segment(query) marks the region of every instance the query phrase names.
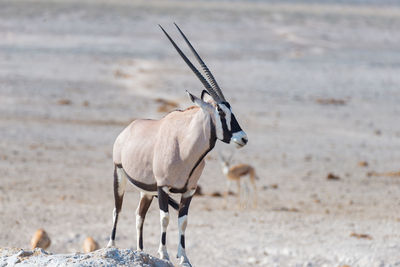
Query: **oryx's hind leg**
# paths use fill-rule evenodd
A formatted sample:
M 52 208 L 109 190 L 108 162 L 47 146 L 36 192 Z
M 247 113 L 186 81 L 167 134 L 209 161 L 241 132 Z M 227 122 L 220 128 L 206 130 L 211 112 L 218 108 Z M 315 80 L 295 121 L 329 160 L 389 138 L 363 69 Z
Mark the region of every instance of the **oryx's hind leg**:
M 143 251 L 143 226 L 146 214 L 149 208 L 152 201 L 153 197 L 152 195 L 148 195 L 142 192 L 140 194 L 140 201 L 138 207 L 136 211 L 136 220 L 137 240 L 137 250 Z
M 191 200 L 195 192 L 195 189 L 186 192 L 182 195 L 181 200 L 179 207 L 178 223 L 179 233 L 179 242 L 178 249 L 177 258 L 180 259 L 180 263 L 181 265 L 186 267 L 190 267 L 191 265 L 186 255 L 185 248 L 185 231 L 187 226 L 188 216 L 188 212 Z
M 160 212 L 161 235 L 161 237 L 160 244 L 158 252 L 161 259 L 169 260 L 169 257 L 167 252 L 166 243 L 166 231 L 169 223 L 168 202 L 168 195 L 169 191 L 168 187 L 158 187 L 158 197 Z
M 115 246 L 115 242 L 116 230 L 118 220 L 118 216 L 121 210 L 123 199 L 124 194 L 126 186 L 127 179 L 123 170 L 122 167 L 115 166 L 114 173 L 114 193 L 115 207 L 113 211 L 113 226 L 112 231 L 109 242 L 107 246 L 107 247 L 111 247 Z

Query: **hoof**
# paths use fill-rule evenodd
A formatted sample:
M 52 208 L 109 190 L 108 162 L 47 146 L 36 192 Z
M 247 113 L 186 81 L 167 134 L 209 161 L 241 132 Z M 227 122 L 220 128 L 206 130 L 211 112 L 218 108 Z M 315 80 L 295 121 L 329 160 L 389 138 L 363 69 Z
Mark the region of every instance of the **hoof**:
M 185 267 L 192 267 L 192 266 L 188 259 L 187 258 L 182 256 L 180 262 L 180 266 Z
M 165 251 L 160 251 L 158 252 L 159 256 L 160 259 L 169 261 L 170 260 L 169 257 L 168 253 Z
M 111 248 L 115 247 L 115 242 L 116 241 L 110 240 L 107 245 L 106 248 Z

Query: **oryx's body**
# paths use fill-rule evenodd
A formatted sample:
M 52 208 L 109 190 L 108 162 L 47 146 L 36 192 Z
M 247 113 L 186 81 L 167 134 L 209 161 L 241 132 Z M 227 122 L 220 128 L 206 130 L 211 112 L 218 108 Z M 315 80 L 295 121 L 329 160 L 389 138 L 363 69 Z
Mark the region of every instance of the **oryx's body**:
M 240 127 L 238 123 L 215 80 L 204 63 L 181 31 L 177 27 L 199 62 L 211 85 L 205 79 L 181 51 L 165 31 L 161 28 L 181 56 L 207 89 L 202 94 L 201 99 L 189 94 L 190 98 L 197 106 L 181 111 L 175 111 L 159 120 L 137 120 L 131 123 L 116 139 L 113 151 L 113 158 L 115 166 L 114 177 L 114 190 L 115 204 L 113 226 L 109 246 L 114 246 L 118 216 L 121 209 L 127 179 L 141 190 L 141 199 L 136 213 L 137 245 L 138 250 L 143 250 L 143 224 L 145 216 L 154 196 L 158 197 L 160 210 L 161 236 L 159 252 L 161 258 L 169 259 L 166 247 L 166 232 L 169 221 L 168 205 L 178 209 L 179 242 L 177 258 L 181 258 L 181 264 L 191 266 L 185 252 L 185 240 L 184 236 L 187 223 L 187 216 L 190 203 L 205 164 L 204 157 L 214 146 L 217 138 L 226 143 L 234 142 L 237 146 L 244 146 L 247 142 L 247 137 Z M 168 196 L 172 193 L 183 193 L 179 205 Z
M 185 192 L 188 190 L 196 188 L 198 180 L 204 167 L 204 155 L 214 147 L 216 139 L 215 132 L 215 123 L 209 113 L 198 107 L 194 107 L 183 111 L 175 111 L 160 120 L 137 120 L 130 124 L 118 137 L 115 142 L 113 153 L 114 164 L 118 165 L 122 165 L 125 172 L 139 186 L 143 184 L 142 189 L 155 192 L 157 191 L 157 187 L 167 186 L 173 192 Z

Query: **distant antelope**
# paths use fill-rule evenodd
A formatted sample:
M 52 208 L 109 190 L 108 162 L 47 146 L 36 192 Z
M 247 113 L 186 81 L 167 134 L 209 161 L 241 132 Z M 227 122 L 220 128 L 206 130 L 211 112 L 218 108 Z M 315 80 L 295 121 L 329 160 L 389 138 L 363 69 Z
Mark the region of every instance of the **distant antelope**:
M 160 211 L 161 233 L 160 244 L 158 252 L 162 259 L 169 259 L 166 247 L 166 232 L 169 221 L 168 204 L 178 211 L 179 242 L 177 255 L 183 266 L 191 266 L 185 252 L 185 231 L 187 224 L 188 209 L 199 178 L 205 165 L 204 157 L 213 149 L 217 139 L 227 143 L 233 142 L 238 147 L 244 146 L 248 141 L 246 134 L 241 128 L 232 112 L 230 104 L 226 100 L 214 77 L 178 26 L 174 24 L 201 66 L 209 81 L 206 80 L 175 43 L 163 28 L 159 25 L 162 30 L 179 54 L 205 87 L 200 99 L 188 92 L 191 101 L 197 106 L 181 111 L 173 111 L 160 120 L 136 120 L 121 132 L 114 143 L 113 154 L 113 160 L 115 165 L 114 176 L 114 188 L 115 206 L 113 214 L 113 228 L 108 246 L 115 246 L 115 239 L 118 216 L 121 209 L 127 179 L 141 190 L 139 205 L 136 212 L 137 250 L 143 250 L 143 224 L 145 216 L 154 196 L 158 197 Z M 181 193 L 180 204 L 176 203 L 169 195 L 171 193 Z
M 221 162 L 223 174 L 227 177 L 227 188 L 224 194 L 225 206 L 227 202 L 227 196 L 230 189 L 232 183 L 236 181 L 237 187 L 237 192 L 238 206 L 241 207 L 247 204 L 249 197 L 249 193 L 251 193 L 253 202 L 253 207 L 257 207 L 257 189 L 255 180 L 257 178 L 254 167 L 248 164 L 237 164 L 232 166 L 230 165 L 233 153 L 227 160 L 222 154 L 218 154 Z M 241 181 L 243 181 L 245 192 L 244 198 L 244 202 L 242 203 L 241 195 L 242 195 Z M 250 192 L 248 183 L 250 183 L 252 187 L 252 192 Z

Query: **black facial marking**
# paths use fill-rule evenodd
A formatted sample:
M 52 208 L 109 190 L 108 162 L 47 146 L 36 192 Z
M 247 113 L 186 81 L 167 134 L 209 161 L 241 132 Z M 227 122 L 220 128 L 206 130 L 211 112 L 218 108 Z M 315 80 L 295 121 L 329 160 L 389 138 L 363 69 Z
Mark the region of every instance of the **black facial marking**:
M 223 137 L 222 141 L 226 143 L 229 143 L 231 139 L 232 135 L 231 131 L 228 130 L 226 121 L 225 117 L 220 117 L 221 121 L 223 136 Z
M 217 105 L 217 109 L 221 122 L 222 127 L 223 137 L 222 141 L 229 144 L 232 136 L 232 131 L 228 129 L 227 123 L 226 120 L 226 115 L 224 111 L 220 108 L 220 105 L 224 105 L 225 106 L 229 109 L 231 108 L 230 104 L 227 102 L 221 102 L 221 103 Z M 232 118 L 231 120 L 231 126 L 232 124 Z M 233 114 L 230 115 L 233 116 Z M 232 130 L 232 127 L 231 128 Z
M 233 113 L 232 112 L 231 119 L 231 132 L 234 133 L 241 131 L 242 131 L 242 130 Z
M 230 109 L 231 107 L 229 103 L 225 101 L 220 103 L 223 104 Z

